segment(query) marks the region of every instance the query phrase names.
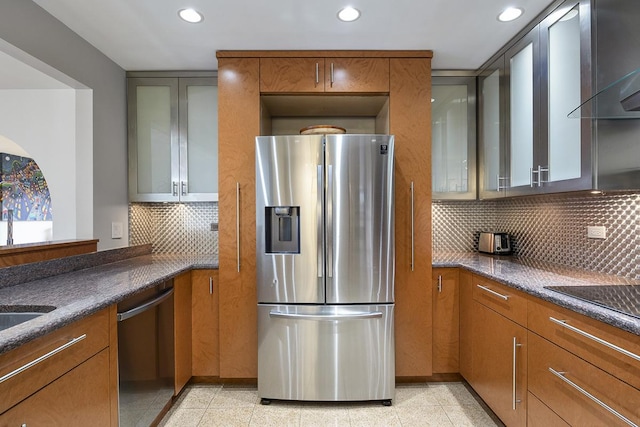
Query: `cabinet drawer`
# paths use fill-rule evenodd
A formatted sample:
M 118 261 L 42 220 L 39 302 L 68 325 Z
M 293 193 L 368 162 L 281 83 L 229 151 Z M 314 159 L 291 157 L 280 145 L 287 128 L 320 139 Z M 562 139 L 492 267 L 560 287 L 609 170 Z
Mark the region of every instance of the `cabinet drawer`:
M 24 345 L 0 356 L 0 378 L 5 378 L 0 384 L 0 413 L 1 413 L 56 379 L 108 346 L 109 342 L 109 310 L 105 309 L 93 315 L 73 323 Z
M 640 337 L 634 335 L 576 313 L 543 301 L 529 301 L 528 323 L 532 331 L 609 373 L 640 389 Z
M 529 391 L 527 399 L 528 408 L 527 409 L 527 427 L 570 427 L 567 423 L 548 407 Z
M 478 302 L 492 309 L 513 321 L 523 326 L 527 327 L 527 300 L 525 295 L 514 289 L 485 278 L 473 274 L 473 299 Z
M 529 390 L 554 412 L 571 425 L 580 426 L 604 425 L 608 426 L 623 425 L 632 425 L 640 421 L 640 390 L 633 387 L 559 347 L 534 333 L 529 332 L 528 342 L 529 346 Z M 623 421 L 621 417 L 626 418 L 628 422 Z M 620 415 L 615 416 L 614 411 Z M 607 405 L 609 409 L 602 406 Z

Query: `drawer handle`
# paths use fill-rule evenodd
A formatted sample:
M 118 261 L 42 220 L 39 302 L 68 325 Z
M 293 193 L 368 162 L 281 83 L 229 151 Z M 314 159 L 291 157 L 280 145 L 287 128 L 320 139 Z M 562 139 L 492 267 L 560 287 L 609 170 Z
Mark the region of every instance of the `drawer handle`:
M 487 287 L 478 284 L 477 287 L 489 293 L 506 301 L 508 301 L 509 297 L 507 296 L 494 291 Z
M 639 427 L 639 426 L 603 402 L 581 387 L 576 384 L 572 381 L 566 377 L 566 373 L 557 371 L 550 367 L 547 369 L 554 375 L 560 379 L 564 382 L 572 387 L 582 394 L 587 397 L 600 406 L 627 424 L 634 427 Z
M 567 329 L 592 340 L 600 344 L 616 351 L 637 361 L 640 361 L 640 356 L 627 350 L 602 339 L 582 330 L 570 325 L 564 320 L 560 320 L 553 317 L 549 317 L 549 320 Z
M 80 336 L 72 339 L 66 343 L 49 352 L 5 375 L 0 378 L 0 384 L 19 374 L 25 371 L 49 358 L 59 353 L 83 340 L 86 338 L 86 333 Z

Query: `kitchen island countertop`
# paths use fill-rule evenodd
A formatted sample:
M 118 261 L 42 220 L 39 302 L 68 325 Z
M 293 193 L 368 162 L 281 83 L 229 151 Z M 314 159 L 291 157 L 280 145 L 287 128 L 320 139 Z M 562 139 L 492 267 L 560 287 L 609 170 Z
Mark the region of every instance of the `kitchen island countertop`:
M 629 279 L 580 270 L 549 263 L 523 259 L 509 256 L 498 256 L 473 253 L 433 253 L 433 267 L 459 267 L 464 268 L 474 273 L 496 281 L 531 295 L 634 334 L 640 336 L 640 319 L 544 288 L 546 286 L 620 285 L 637 284 Z

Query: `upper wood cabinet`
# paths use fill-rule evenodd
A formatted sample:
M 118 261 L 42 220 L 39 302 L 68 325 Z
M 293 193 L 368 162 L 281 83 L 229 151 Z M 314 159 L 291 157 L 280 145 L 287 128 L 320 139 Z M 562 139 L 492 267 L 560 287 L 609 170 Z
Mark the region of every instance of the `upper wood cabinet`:
M 389 93 L 389 58 L 306 58 L 270 57 L 260 59 L 260 93 L 309 93 L 328 92 L 351 93 Z

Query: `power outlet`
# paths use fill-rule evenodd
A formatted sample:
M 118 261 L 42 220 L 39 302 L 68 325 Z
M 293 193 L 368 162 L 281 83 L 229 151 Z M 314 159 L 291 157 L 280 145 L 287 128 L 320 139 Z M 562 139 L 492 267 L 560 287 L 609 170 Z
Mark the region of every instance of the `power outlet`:
M 588 226 L 587 229 L 587 236 L 588 238 L 597 239 L 606 239 L 606 228 L 603 226 Z
M 112 222 L 112 239 L 119 239 L 123 238 L 123 223 L 121 222 Z

